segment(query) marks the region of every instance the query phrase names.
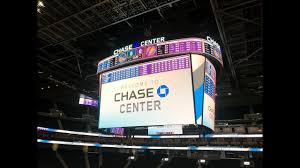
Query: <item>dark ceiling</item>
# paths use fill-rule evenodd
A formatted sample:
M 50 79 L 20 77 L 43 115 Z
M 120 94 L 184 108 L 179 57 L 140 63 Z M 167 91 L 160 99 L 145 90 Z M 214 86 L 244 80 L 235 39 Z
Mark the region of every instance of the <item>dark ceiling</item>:
M 217 80 L 217 111 L 230 106 L 243 109 L 251 105 L 257 106 L 262 104 L 263 83 L 262 56 L 262 0 L 137 0 L 43 0 L 44 7 L 39 7 L 38 18 L 38 56 L 38 69 L 36 73 L 38 80 L 37 90 L 41 98 L 75 103 L 79 92 L 97 98 L 98 82 L 96 75 L 97 65 L 99 60 L 112 55 L 113 50 L 136 41 L 140 41 L 151 38 L 163 36 L 168 40 L 187 37 L 204 37 L 208 35 L 217 41 L 221 46 L 223 52 L 224 68 Z

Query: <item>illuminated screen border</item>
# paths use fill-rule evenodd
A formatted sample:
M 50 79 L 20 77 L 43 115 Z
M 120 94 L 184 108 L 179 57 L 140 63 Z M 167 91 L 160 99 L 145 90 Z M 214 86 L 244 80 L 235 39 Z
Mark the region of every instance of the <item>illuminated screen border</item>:
M 194 93 L 193 86 L 192 68 L 191 55 L 192 54 L 181 54 L 183 55 L 172 56 L 174 57 L 163 58 L 155 60 L 151 60 L 136 64 L 132 65 L 130 65 L 122 67 L 109 71 L 102 73 L 99 76 L 99 102 L 98 115 L 99 113 L 98 122 L 98 129 L 105 129 L 99 127 L 100 125 L 100 115 L 101 105 L 101 101 L 102 81 L 102 76 L 105 74 L 109 73 L 123 69 L 129 68 L 131 67 L 135 67 L 141 65 L 147 64 L 148 63 L 157 62 L 165 60 L 172 60 L 180 57 L 184 57 L 186 56 L 188 58 L 190 66 L 191 83 L 192 89 L 191 91 L 192 95 L 193 107 L 194 119 L 194 123 L 189 123 L 192 124 L 196 124 L 195 107 Z M 125 128 L 139 127 L 148 126 L 161 126 L 159 125 L 145 125 L 141 126 L 134 126 L 122 127 Z M 165 72 L 161 72 L 159 73 L 170 72 L 168 71 L 163 71 Z M 198 56 L 202 56 L 202 57 L 204 56 L 200 55 Z M 178 70 L 180 69 L 176 69 L 174 70 Z M 136 77 L 138 77 L 137 75 Z

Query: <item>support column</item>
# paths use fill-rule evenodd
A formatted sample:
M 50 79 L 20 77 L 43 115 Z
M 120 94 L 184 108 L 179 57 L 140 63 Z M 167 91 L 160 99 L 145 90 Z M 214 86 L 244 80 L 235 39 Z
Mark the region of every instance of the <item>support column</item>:
M 132 160 L 128 159 L 127 163 L 126 164 L 123 168 L 128 168 L 131 163 Z
M 85 167 L 88 168 L 90 168 L 90 165 L 88 155 L 88 146 L 84 146 L 83 149 L 85 163 Z
M 60 130 L 61 128 L 63 130 L 64 129 L 61 121 L 59 117 L 56 119 Z M 56 102 L 54 102 L 54 109 L 57 110 L 58 110 L 58 108 Z
M 55 153 L 56 157 L 62 165 L 64 168 L 70 168 L 68 166 L 62 157 L 57 150 L 58 150 L 59 145 L 57 144 L 52 144 L 52 149 Z
M 251 115 L 252 114 L 254 113 L 253 105 L 251 105 L 253 104 L 249 105 L 249 109 Z
M 249 110 L 250 114 L 254 114 L 254 112 L 253 105 L 249 105 Z M 251 122 L 251 125 L 256 125 L 256 121 L 255 120 Z
M 56 156 L 57 158 L 60 162 L 64 168 L 70 168 L 68 166 L 62 157 L 58 152 L 59 151 L 54 152 L 56 153 Z
M 88 119 L 86 123 L 87 128 L 87 132 L 91 132 L 90 120 Z M 88 105 L 87 108 L 87 116 L 91 115 L 90 114 L 90 113 L 89 110 L 90 112 L 90 108 Z
M 63 130 L 64 129 L 62 123 L 60 119 L 57 119 L 57 122 L 59 126 L 59 128 Z
M 101 149 L 99 149 L 99 157 L 98 168 L 104 167 L 103 166 L 103 154 Z

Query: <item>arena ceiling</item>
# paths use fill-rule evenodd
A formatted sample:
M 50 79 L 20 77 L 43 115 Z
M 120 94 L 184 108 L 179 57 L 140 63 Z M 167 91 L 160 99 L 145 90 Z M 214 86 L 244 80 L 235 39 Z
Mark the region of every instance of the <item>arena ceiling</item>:
M 187 37 L 203 37 L 210 36 L 220 44 L 223 51 L 224 68 L 217 80 L 217 110 L 230 106 L 239 106 L 258 105 L 262 104 L 263 84 L 262 49 L 262 0 L 141 0 L 83 0 L 79 1 L 71 0 L 42 0 L 42 4 L 38 2 L 37 59 L 37 73 L 38 81 L 37 90 L 41 98 L 54 99 L 60 101 L 75 101 L 79 92 L 97 98 L 98 90 L 98 80 L 96 76 L 97 64 L 99 60 L 112 55 L 113 50 L 133 42 L 163 36 L 168 40 Z

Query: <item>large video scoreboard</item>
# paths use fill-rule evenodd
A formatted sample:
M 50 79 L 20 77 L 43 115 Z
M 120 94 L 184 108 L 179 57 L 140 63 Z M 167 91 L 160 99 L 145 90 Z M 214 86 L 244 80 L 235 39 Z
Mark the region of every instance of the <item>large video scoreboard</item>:
M 158 44 L 151 44 L 124 51 L 99 62 L 98 66 L 99 82 L 99 128 L 129 127 L 146 126 L 196 124 L 203 125 L 214 130 L 215 108 L 216 70 L 211 60 L 218 62 L 222 67 L 222 60 L 220 50 L 217 56 L 213 54 L 214 52 L 212 48 L 219 48 L 204 39 L 190 38 L 162 42 Z M 205 45 L 210 43 L 210 48 Z

